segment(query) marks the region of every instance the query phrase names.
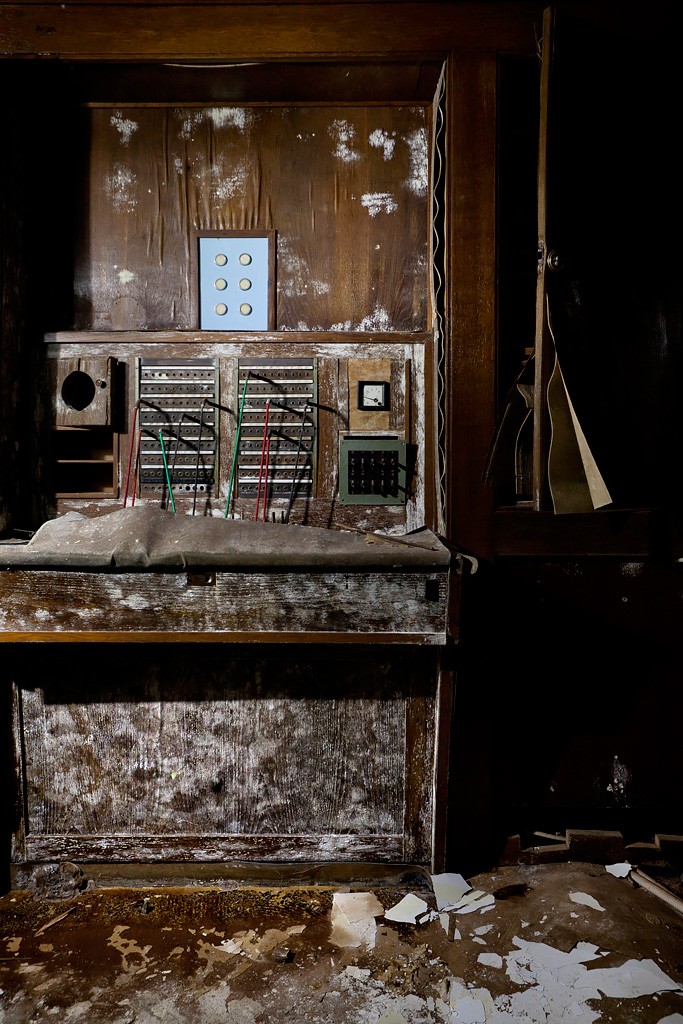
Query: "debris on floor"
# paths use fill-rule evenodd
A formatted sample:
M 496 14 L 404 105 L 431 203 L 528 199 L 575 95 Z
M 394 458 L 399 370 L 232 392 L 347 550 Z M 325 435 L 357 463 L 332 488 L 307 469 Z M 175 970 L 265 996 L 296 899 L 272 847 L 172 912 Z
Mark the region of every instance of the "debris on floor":
M 64 900 L 37 899 L 30 891 L 15 890 L 0 897 L 0 1024 L 259 1024 L 657 1024 L 683 1024 L 683 914 L 628 877 L 601 865 L 571 863 L 509 866 L 467 880 L 455 874 L 431 876 L 432 888 L 389 885 L 362 888 L 351 884 L 221 887 L 92 888 Z

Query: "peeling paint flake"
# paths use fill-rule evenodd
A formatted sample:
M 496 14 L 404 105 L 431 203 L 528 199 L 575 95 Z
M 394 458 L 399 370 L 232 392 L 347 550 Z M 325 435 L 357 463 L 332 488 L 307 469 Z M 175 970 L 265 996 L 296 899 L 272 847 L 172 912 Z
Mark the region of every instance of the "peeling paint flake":
M 445 911 L 452 909 L 466 894 L 472 890 L 472 886 L 467 882 L 461 874 L 455 873 L 441 873 L 430 876 L 438 910 Z
M 429 910 L 427 903 L 419 897 L 412 893 L 408 893 L 404 898 L 391 908 L 386 911 L 384 915 L 385 919 L 399 923 L 405 923 L 416 924 L 418 916 L 422 915 Z
M 587 906 L 593 909 L 604 912 L 604 909 L 595 898 L 590 895 L 583 892 L 569 892 L 569 898 L 575 903 Z
M 357 893 L 334 893 L 331 914 L 332 928 L 329 939 L 331 943 L 340 947 L 355 947 L 363 946 L 374 948 L 376 933 L 376 917 L 382 915 L 384 909 L 374 894 L 365 891 Z

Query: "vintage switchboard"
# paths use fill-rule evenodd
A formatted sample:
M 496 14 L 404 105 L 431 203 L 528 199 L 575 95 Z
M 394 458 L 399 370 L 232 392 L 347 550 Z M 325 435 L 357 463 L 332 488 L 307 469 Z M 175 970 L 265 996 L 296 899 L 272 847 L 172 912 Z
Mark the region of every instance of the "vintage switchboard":
M 55 646 L 50 677 L 37 689 L 31 649 L 11 662 L 18 817 L 11 855 L 17 882 L 55 861 L 154 863 L 254 860 L 377 860 L 442 864 L 435 790 L 444 784 L 451 673 L 440 669 L 440 652 L 450 642 L 451 554 L 438 536 L 442 461 L 437 450 L 440 355 L 431 269 L 432 93 L 415 100 L 413 75 L 406 101 L 351 101 L 265 103 L 255 83 L 254 103 L 207 100 L 200 87 L 182 103 L 175 89 L 134 102 L 106 98 L 108 83 L 72 114 L 83 158 L 72 170 L 63 230 L 71 230 L 71 279 L 60 304 L 45 305 L 36 346 L 32 497 L 37 508 L 31 540 L 6 547 L 0 583 L 4 641 L 38 641 Z M 104 645 L 94 673 L 86 655 Z
M 125 345 L 97 335 L 49 335 L 48 353 L 56 386 L 51 441 L 55 512 L 80 507 L 86 498 L 101 509 L 144 502 L 193 514 L 323 524 L 333 515 L 337 525 L 354 525 L 361 507 L 374 525 L 405 529 L 424 524 L 424 389 L 410 376 L 425 371 L 425 340 L 403 346 L 377 337 L 352 342 L 295 336 L 278 343 L 243 341 L 234 335 L 219 338 L 212 332 L 162 345 L 142 332 L 126 339 Z M 76 359 L 72 352 L 85 350 L 91 354 L 84 364 L 115 366 L 118 387 L 107 386 L 112 405 L 107 423 L 92 423 L 99 388 L 85 389 L 82 409 L 70 405 L 62 385 Z

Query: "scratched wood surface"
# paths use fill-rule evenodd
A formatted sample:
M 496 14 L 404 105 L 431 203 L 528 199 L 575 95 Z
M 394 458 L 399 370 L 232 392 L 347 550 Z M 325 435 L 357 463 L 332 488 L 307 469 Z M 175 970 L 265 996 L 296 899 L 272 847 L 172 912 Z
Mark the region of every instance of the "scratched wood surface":
M 428 109 L 423 106 L 119 106 L 88 109 L 90 146 L 83 185 L 83 217 L 76 236 L 75 327 L 109 331 L 198 328 L 196 233 L 231 230 L 277 231 L 277 330 L 426 330 L 428 309 L 429 175 Z
M 272 635 L 339 635 L 372 641 L 374 634 L 440 645 L 446 642 L 448 573 L 231 573 L 217 572 L 204 575 L 180 573 L 108 573 L 32 569 L 0 572 L 0 626 L 3 638 L 21 639 L 21 634 L 33 634 L 118 635 L 154 633 L 208 634 L 229 639 L 238 634 L 245 638 Z
M 249 657 L 232 647 L 196 649 L 150 647 L 145 657 L 107 646 L 91 648 L 90 668 L 81 662 L 75 679 L 71 654 L 51 649 L 49 679 L 45 678 L 44 661 L 33 650 L 14 660 L 11 673 L 16 699 L 15 733 L 21 766 L 23 821 L 15 843 L 15 859 L 101 856 L 111 860 L 217 859 L 251 854 L 325 859 L 368 854 L 386 859 L 427 859 L 432 816 L 431 789 L 435 703 L 434 661 L 422 651 L 394 657 L 378 652 L 321 653 L 310 650 Z

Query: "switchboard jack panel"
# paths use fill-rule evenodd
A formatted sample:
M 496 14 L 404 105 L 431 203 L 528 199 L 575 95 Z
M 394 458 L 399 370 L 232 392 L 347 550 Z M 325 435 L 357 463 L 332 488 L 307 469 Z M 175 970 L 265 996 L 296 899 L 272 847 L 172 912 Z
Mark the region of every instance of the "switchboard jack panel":
M 340 439 L 340 500 L 341 504 L 390 505 L 405 504 L 407 499 L 407 443 L 402 439 L 378 437 L 366 438 L 347 437 Z
M 168 490 L 168 481 L 175 494 L 209 492 L 214 484 L 218 433 L 218 383 L 215 361 L 209 358 L 191 359 L 140 359 L 139 378 L 140 483 L 141 493 L 162 493 Z

